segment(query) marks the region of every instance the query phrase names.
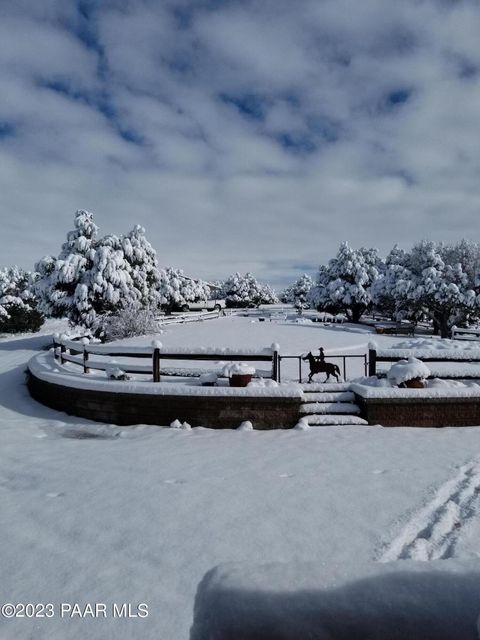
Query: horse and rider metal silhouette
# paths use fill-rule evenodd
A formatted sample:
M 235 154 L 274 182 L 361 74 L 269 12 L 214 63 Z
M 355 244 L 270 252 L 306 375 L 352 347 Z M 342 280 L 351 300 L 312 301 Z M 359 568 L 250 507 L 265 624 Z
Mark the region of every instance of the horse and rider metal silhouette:
M 304 361 L 309 361 L 310 373 L 308 379 L 308 383 L 311 383 L 313 375 L 320 373 L 327 373 L 326 383 L 332 374 L 335 377 L 337 382 L 339 381 L 340 370 L 337 364 L 325 362 L 324 348 L 319 347 L 320 355 L 321 356 L 315 357 L 310 351 L 306 356 L 301 359 Z

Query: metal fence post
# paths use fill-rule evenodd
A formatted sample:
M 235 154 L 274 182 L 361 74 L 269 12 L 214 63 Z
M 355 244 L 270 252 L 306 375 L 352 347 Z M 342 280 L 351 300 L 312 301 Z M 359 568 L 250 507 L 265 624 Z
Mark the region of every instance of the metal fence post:
M 88 364 L 89 355 L 87 350 L 85 346 L 84 345 L 83 356 L 83 370 L 84 374 L 86 374 L 90 373 L 90 369 L 88 367 L 87 362 Z
M 272 376 L 274 380 L 278 382 L 279 372 L 279 355 L 278 351 L 275 350 L 273 353 L 273 369 Z
M 369 349 L 369 356 L 368 371 L 368 375 L 371 376 L 375 376 L 376 374 L 376 370 L 377 354 L 376 349 Z
M 159 348 L 155 348 L 153 352 L 153 381 L 156 382 L 160 382 L 160 350 Z

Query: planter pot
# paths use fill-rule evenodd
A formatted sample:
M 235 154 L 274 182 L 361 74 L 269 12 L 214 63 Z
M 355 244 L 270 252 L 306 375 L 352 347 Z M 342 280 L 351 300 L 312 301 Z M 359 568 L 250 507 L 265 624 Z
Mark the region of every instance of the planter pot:
M 250 374 L 232 374 L 229 379 L 229 383 L 231 387 L 246 387 L 251 381 L 253 376 Z
M 419 378 L 415 378 L 404 382 L 400 385 L 399 386 L 403 388 L 425 388 L 425 382 L 423 379 Z

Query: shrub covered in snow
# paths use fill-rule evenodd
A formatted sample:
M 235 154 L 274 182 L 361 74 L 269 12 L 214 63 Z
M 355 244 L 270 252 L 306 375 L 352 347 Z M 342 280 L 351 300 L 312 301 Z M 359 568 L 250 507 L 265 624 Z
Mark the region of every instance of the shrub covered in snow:
M 160 324 L 157 318 L 158 312 L 150 307 L 141 307 L 138 303 L 131 306 L 120 310 L 116 313 L 99 318 L 97 324 L 96 328 L 99 334 L 107 341 L 111 341 L 126 338 L 154 334 L 160 332 Z
M 227 307 L 247 308 L 256 307 L 262 304 L 273 304 L 279 301 L 274 290 L 268 285 L 261 285 L 251 273 L 246 273 L 244 276 L 237 272 L 229 277 L 224 283 L 223 288 L 223 294 L 226 300 Z
M 14 333 L 38 331 L 42 325 L 44 320 L 42 314 L 38 311 L 35 297 L 32 291 L 32 286 L 36 276 L 15 266 L 0 270 L 0 332 Z
M 387 377 L 391 384 L 398 386 L 406 382 L 416 379 L 424 380 L 430 376 L 430 369 L 420 360 L 414 357 L 409 357 L 408 360 L 400 360 L 391 366 L 391 367 L 387 374 Z

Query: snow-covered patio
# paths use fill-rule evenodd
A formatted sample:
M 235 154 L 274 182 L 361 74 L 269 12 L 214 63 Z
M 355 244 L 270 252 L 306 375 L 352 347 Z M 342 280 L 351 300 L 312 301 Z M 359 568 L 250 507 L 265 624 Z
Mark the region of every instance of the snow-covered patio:
M 334 563 L 357 576 L 363 563 L 401 559 L 474 558 L 480 553 L 478 514 L 480 430 L 469 428 L 441 429 L 383 429 L 361 426 L 315 428 L 305 431 L 213 431 L 199 428 L 188 431 L 144 426 L 122 428 L 92 423 L 49 410 L 29 398 L 23 374 L 27 360 L 50 341 L 49 336 L 24 336 L 0 341 L 0 452 L 2 540 L 0 555 L 2 602 L 84 603 L 147 603 L 149 617 L 130 619 L 82 619 L 76 618 L 0 619 L 1 640 L 126 639 L 188 638 L 197 586 L 206 572 L 222 562 L 254 564 L 311 562 Z M 295 353 L 323 345 L 327 349 L 366 349 L 369 329 L 243 322 L 227 319 L 202 324 L 172 327 L 160 338 L 164 344 L 214 344 L 250 347 L 278 342 Z M 394 344 L 396 338 L 384 337 L 384 346 Z

